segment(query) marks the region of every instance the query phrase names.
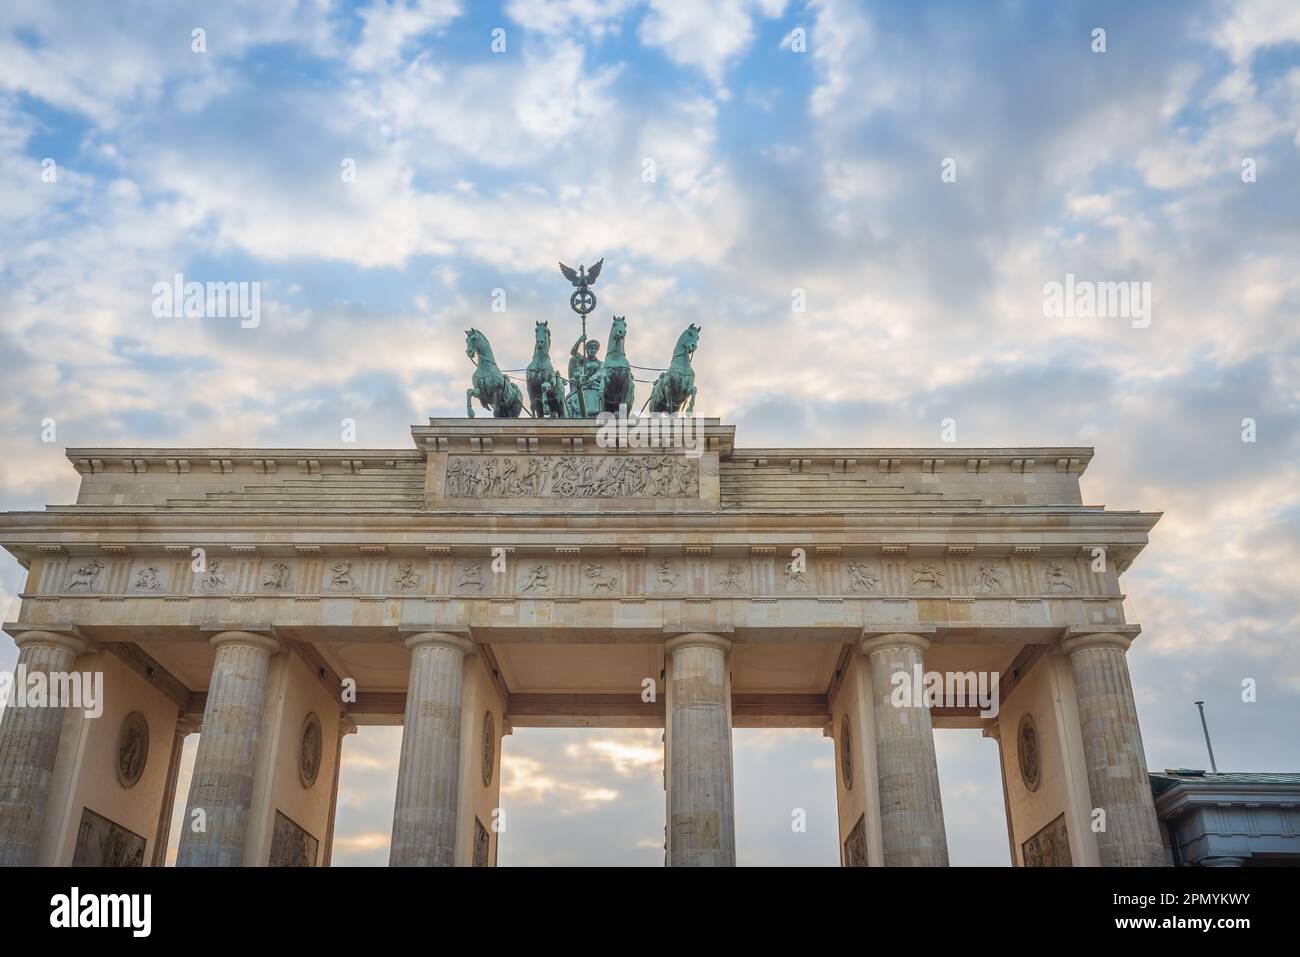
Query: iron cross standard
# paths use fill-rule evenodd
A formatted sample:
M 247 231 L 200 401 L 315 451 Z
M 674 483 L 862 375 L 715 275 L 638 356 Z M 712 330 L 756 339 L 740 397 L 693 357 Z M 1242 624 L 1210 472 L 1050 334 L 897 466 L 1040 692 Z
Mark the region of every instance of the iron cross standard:
M 586 338 L 586 316 L 593 311 L 597 303 L 597 298 L 589 287 L 595 282 L 601 271 L 603 264 L 603 257 L 588 272 L 582 264 L 577 271 L 560 262 L 559 266 L 562 273 L 574 286 L 575 290 L 570 299 L 570 306 L 582 319 L 582 335 Z

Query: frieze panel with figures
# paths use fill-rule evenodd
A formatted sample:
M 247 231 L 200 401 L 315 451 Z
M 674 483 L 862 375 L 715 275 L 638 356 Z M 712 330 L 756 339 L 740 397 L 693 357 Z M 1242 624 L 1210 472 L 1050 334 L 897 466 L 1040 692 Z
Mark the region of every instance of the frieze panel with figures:
M 1068 559 L 1017 562 L 995 557 L 957 560 L 919 557 L 893 558 L 869 552 L 825 556 L 775 549 L 763 554 L 692 555 L 659 551 L 649 556 L 584 549 L 570 556 L 560 545 L 551 550 L 509 545 L 500 549 L 501 556 L 453 553 L 450 546 L 428 546 L 423 554 L 350 553 L 338 550 L 304 559 L 281 555 L 231 557 L 209 552 L 200 571 L 173 556 L 141 555 L 104 583 L 106 563 L 92 558 L 74 558 L 56 575 L 40 575 L 36 594 L 106 599 L 119 594 L 132 598 L 287 598 L 299 596 L 372 598 L 377 597 L 499 597 L 702 596 L 739 599 L 768 596 L 875 599 L 883 598 L 974 602 L 972 621 L 991 623 L 1014 620 L 1011 602 L 1041 602 L 1053 599 L 1119 599 L 1113 580 L 1091 573 L 1085 562 Z
M 603 498 L 636 497 L 699 498 L 698 463 L 682 455 L 657 455 L 507 456 L 451 456 L 448 461 L 445 488 L 446 498 Z

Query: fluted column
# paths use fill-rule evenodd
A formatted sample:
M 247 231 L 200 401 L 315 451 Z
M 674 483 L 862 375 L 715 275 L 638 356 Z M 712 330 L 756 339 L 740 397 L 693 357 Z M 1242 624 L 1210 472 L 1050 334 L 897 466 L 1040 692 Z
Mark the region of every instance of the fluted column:
M 924 654 L 930 643 L 921 635 L 896 633 L 863 639 L 861 648 L 870 660 L 884 866 L 948 866 L 948 858 L 931 717 L 914 682 L 915 673 L 924 671 Z M 892 676 L 901 671 L 908 676 L 909 685 L 916 694 L 901 705 L 894 704 Z
M 454 866 L 456 849 L 462 692 L 464 660 L 473 647 L 468 639 L 444 633 L 428 632 L 409 637 L 404 644 L 412 651 L 390 853 L 390 866 Z
M 214 635 L 210 640 L 216 650 L 176 866 L 242 866 L 255 780 L 255 768 L 271 655 L 279 651 L 279 643 L 273 638 L 248 632 L 230 631 Z M 202 823 L 203 830 L 196 830 L 196 821 Z
M 1101 866 L 1165 866 L 1164 852 L 1148 776 L 1126 657 L 1132 639 L 1118 634 L 1100 633 L 1072 636 L 1061 643 L 1061 652 L 1069 656 L 1075 686 L 1092 806 L 1105 812 L 1105 828 L 1096 832 Z
M 0 726 L 0 866 L 31 866 L 35 864 L 64 717 L 64 708 L 42 702 L 29 705 L 22 700 L 28 686 L 26 679 L 35 674 L 54 675 L 70 672 L 78 656 L 87 649 L 86 643 L 70 635 L 30 630 L 14 638 L 19 650 L 14 686 Z
M 726 670 L 731 641 L 715 634 L 693 633 L 676 637 L 665 643 L 665 652 L 671 656 L 671 696 L 669 866 L 732 866 L 736 865 L 731 728 L 728 711 Z

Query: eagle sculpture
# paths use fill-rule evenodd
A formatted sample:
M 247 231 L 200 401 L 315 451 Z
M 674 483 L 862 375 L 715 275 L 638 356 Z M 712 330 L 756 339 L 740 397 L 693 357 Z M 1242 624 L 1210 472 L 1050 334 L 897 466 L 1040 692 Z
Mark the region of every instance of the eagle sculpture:
M 581 289 L 594 283 L 598 277 L 603 265 L 603 258 L 588 271 L 583 265 L 576 271 L 564 264 L 558 263 L 563 274 L 577 289 Z

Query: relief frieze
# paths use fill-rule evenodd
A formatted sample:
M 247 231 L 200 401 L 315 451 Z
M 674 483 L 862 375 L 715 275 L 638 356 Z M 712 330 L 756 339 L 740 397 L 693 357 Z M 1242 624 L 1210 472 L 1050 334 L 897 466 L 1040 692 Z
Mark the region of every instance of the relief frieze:
M 698 463 L 680 455 L 659 455 L 503 456 L 449 456 L 444 490 L 447 498 L 608 498 L 631 497 L 699 498 Z
M 431 558 L 398 555 L 379 559 L 341 555 L 305 559 L 273 556 L 249 559 L 208 556 L 200 571 L 167 557 L 142 555 L 110 576 L 108 564 L 94 559 L 74 559 L 44 578 L 37 594 L 96 597 L 167 598 L 177 595 L 238 599 L 314 596 L 329 598 L 444 596 L 478 598 L 514 596 L 533 599 L 662 596 L 737 598 L 763 597 L 924 600 L 975 600 L 968 621 L 1027 624 L 1051 619 L 1053 599 L 1118 600 L 1118 593 L 1102 577 L 1087 574 L 1080 563 L 1047 559 L 1023 564 L 989 557 L 963 560 L 915 558 L 901 563 L 883 562 L 871 553 L 811 561 L 782 554 L 720 556 L 698 560 L 682 554 L 634 557 L 583 552 L 582 557 L 525 553 L 502 563 L 472 556 Z M 1097 620 L 1114 620 L 1104 608 Z

